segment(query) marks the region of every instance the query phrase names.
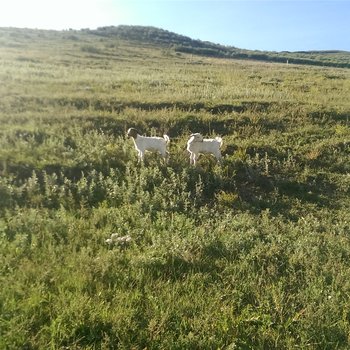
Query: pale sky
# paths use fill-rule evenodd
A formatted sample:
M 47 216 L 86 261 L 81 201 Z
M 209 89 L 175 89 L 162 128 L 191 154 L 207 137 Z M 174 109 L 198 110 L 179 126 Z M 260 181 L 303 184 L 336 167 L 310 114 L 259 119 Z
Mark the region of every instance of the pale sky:
M 124 24 L 153 26 L 197 39 L 247 49 L 278 51 L 319 50 L 345 50 L 350 51 L 350 0 L 209 0 L 43 0 L 0 0 L 0 27 L 36 28 L 41 29 L 78 29 L 87 28 L 94 29 L 98 27 Z

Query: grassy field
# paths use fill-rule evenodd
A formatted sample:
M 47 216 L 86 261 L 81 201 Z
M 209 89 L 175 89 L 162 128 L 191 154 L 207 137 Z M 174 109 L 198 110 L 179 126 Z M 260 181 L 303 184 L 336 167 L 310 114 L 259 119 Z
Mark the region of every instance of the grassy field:
M 350 340 L 350 69 L 266 63 L 199 57 L 112 37 L 100 37 L 85 31 L 54 32 L 0 28 L 0 349 L 333 349 L 349 349 Z M 137 127 L 143 134 L 162 135 L 165 131 L 171 138 L 169 163 L 165 166 L 157 156 L 149 155 L 143 165 L 138 164 L 133 144 L 124 134 L 129 127 Z M 197 167 L 190 166 L 185 144 L 191 132 L 200 132 L 207 136 L 223 136 L 223 161 L 220 166 L 209 156 L 202 156 Z M 111 246 L 104 242 L 114 233 L 121 237 L 130 236 L 132 241 Z

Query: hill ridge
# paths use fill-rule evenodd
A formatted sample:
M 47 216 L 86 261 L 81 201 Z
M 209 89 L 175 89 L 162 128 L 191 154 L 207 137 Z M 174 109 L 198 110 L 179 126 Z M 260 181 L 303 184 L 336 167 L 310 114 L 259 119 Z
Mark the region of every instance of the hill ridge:
M 0 45 L 11 47 L 17 43 L 11 43 L 11 40 L 18 37 L 27 38 L 31 38 L 31 34 L 34 34 L 35 40 L 42 40 L 45 36 L 45 40 L 56 40 L 60 35 L 62 40 L 77 40 L 81 35 L 88 36 L 92 39 L 91 45 L 96 37 L 103 37 L 108 38 L 113 41 L 114 38 L 129 42 L 133 45 L 142 45 L 147 44 L 159 49 L 164 49 L 170 52 L 179 53 L 185 53 L 205 57 L 246 60 L 276 63 L 282 63 L 319 66 L 342 68 L 350 68 L 350 52 L 339 50 L 322 50 L 300 51 L 291 52 L 289 51 L 265 51 L 241 49 L 234 46 L 226 46 L 221 44 L 195 39 L 163 29 L 151 26 L 131 25 L 119 25 L 117 26 L 106 26 L 93 29 L 88 28 L 77 30 L 72 29 L 59 31 L 55 30 L 4 27 L 0 27 L 0 32 L 5 34 L 0 41 Z M 87 50 L 96 50 L 88 46 Z
M 172 49 L 177 52 L 189 53 L 201 56 L 205 56 L 222 58 L 241 59 L 297 64 L 350 68 L 350 52 L 339 50 L 321 50 L 299 51 L 292 52 L 288 51 L 265 51 L 241 49 L 234 46 L 228 46 L 192 38 L 163 29 L 151 26 L 129 25 L 120 25 L 118 26 L 110 26 L 100 27 L 94 30 L 86 30 L 91 34 L 110 37 L 115 36 L 121 39 L 146 42 L 157 45 L 165 46 Z

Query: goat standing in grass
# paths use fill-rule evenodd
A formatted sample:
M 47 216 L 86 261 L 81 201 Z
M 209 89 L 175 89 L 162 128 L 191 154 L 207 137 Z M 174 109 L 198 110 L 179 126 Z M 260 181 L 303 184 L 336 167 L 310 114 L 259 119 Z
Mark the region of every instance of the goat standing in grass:
M 167 135 L 163 135 L 163 137 L 151 137 L 141 136 L 135 128 L 129 128 L 127 132 L 127 137 L 132 137 L 134 142 L 135 147 L 136 151 L 137 149 L 139 162 L 144 160 L 145 151 L 150 152 L 159 152 L 166 162 L 168 158 L 167 145 L 170 141 L 170 139 Z
M 196 165 L 196 162 L 200 154 L 208 153 L 214 155 L 219 162 L 221 159 L 221 153 L 220 148 L 223 142 L 221 137 L 217 137 L 214 139 L 204 139 L 200 133 L 193 133 L 187 143 L 187 149 L 190 154 L 190 164 Z

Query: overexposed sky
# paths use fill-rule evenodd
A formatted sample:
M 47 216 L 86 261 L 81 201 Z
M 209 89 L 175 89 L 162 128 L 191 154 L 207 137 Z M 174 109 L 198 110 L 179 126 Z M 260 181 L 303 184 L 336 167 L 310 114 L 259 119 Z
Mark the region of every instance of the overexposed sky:
M 90 28 L 95 28 L 99 26 L 110 25 L 114 22 L 117 23 L 123 20 L 123 15 L 121 9 L 116 10 L 115 1 L 109 0 L 0 0 L 0 27 L 7 27 L 33 28 L 44 29 L 54 29 L 59 30 L 73 28 L 73 29 Z
M 13 27 L 63 30 L 88 28 L 93 29 L 98 27 L 124 24 L 135 25 L 148 25 L 164 29 L 196 39 L 249 49 L 280 51 L 319 50 L 350 50 L 350 0 L 189 0 L 0 0 L 0 27 Z

